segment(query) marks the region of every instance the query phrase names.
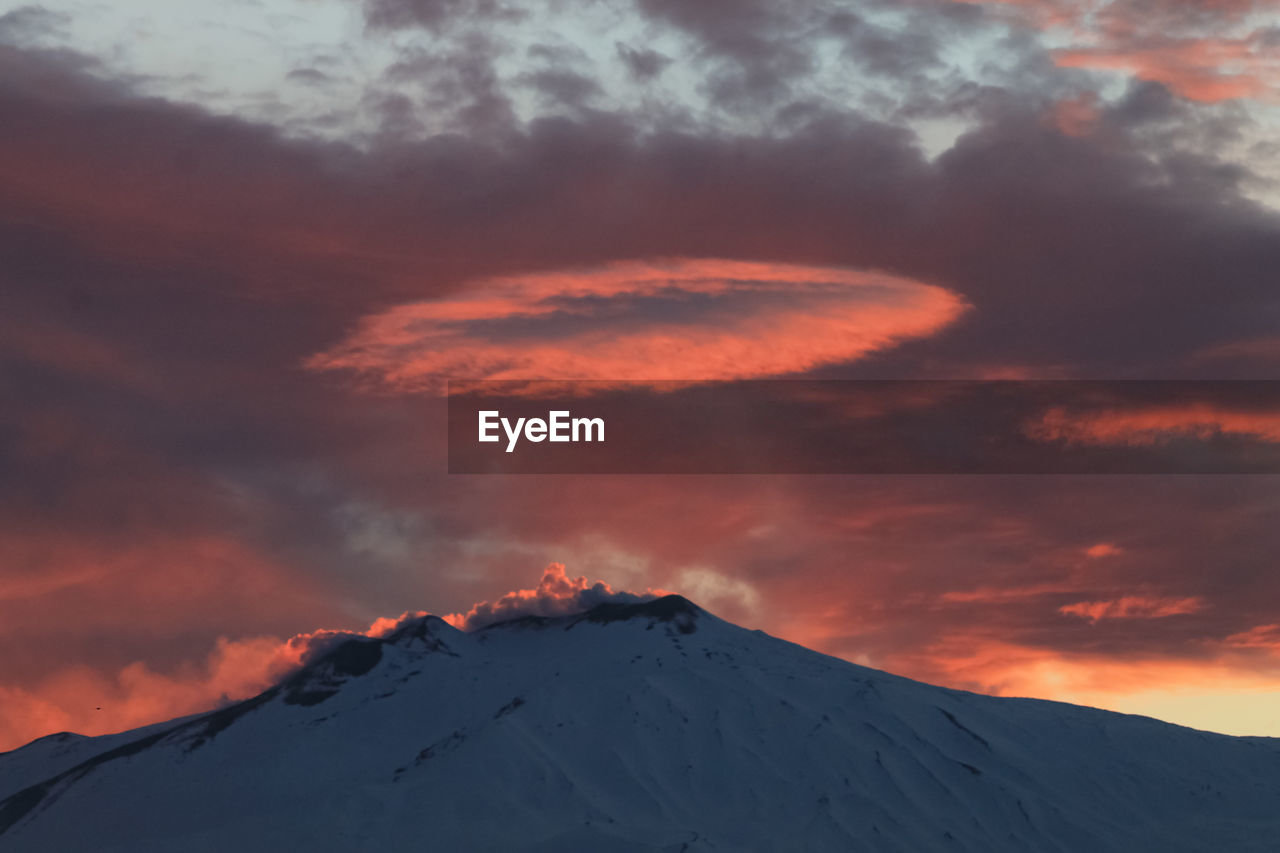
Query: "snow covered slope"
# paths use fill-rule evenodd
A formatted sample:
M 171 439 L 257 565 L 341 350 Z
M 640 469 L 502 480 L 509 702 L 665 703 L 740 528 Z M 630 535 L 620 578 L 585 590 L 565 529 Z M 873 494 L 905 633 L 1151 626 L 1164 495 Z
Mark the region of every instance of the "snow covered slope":
M 518 620 L 463 634 L 433 616 L 411 622 L 384 639 L 349 638 L 282 684 L 248 701 L 203 716 L 108 738 L 40 742 L 0 757 L 0 809 L 0 851 L 220 851 L 621 851 L 1274 851 L 1280 838 L 1280 742 L 1209 734 L 1136 717 L 1041 701 L 991 698 L 933 687 L 857 666 L 723 622 L 675 595 L 642 604 L 608 604 L 578 616 Z

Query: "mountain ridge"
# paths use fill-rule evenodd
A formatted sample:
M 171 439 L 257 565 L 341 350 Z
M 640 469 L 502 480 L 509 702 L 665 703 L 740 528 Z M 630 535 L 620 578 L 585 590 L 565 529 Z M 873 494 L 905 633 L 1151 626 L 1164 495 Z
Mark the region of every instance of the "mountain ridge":
M 506 620 L 466 633 L 431 615 L 408 620 L 381 637 L 344 636 L 285 679 L 257 696 L 213 712 L 103 739 L 103 751 L 12 791 L 20 776 L 39 776 L 39 762 L 18 772 L 11 759 L 46 738 L 0 758 L 0 850 L 93 849 L 107 851 L 274 849 L 371 850 L 428 836 L 462 850 L 1078 850 L 1265 850 L 1280 827 L 1280 742 L 1199 732 L 1144 718 L 1032 699 L 1002 699 L 935 687 L 852 664 L 725 622 L 680 596 L 603 605 L 580 614 Z

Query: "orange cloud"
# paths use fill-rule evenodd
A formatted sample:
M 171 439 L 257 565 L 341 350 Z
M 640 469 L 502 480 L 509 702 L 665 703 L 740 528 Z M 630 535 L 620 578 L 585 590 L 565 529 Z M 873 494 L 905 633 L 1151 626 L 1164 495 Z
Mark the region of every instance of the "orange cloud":
M 86 666 L 63 669 L 30 688 L 0 685 L 0 750 L 16 747 L 35 738 L 61 730 L 90 735 L 107 734 L 207 710 L 227 702 L 245 698 L 263 690 L 299 664 L 307 646 L 305 636 L 286 642 L 274 637 L 257 637 L 235 640 L 219 638 L 214 649 L 203 662 L 186 664 L 173 674 L 160 674 L 141 662 L 132 663 L 110 677 Z
M 1085 549 L 1085 555 L 1092 559 L 1097 559 L 1110 556 L 1115 556 L 1124 552 L 1123 549 L 1110 543 L 1098 543 Z
M 212 535 L 154 538 L 135 530 L 118 537 L 81 537 L 69 531 L 30 529 L 21 533 L 0 529 L 0 563 L 6 570 L 0 581 L 0 639 L 9 650 L 0 679 L 0 750 L 61 729 L 99 735 L 209 709 L 226 699 L 241 699 L 263 689 L 300 660 L 310 634 L 282 642 L 267 626 L 331 616 L 339 611 L 322 600 L 322 588 L 311 577 L 231 539 Z M 179 650 L 195 635 L 215 636 L 223 634 L 209 653 Z
M 725 260 L 668 259 L 617 263 L 598 268 L 491 279 L 474 283 L 455 296 L 397 306 L 364 319 L 355 333 L 336 347 L 307 361 L 312 369 L 351 370 L 391 391 L 440 391 L 446 378 L 490 379 L 677 380 L 728 380 L 782 375 L 852 360 L 910 338 L 928 336 L 955 320 L 966 307 L 958 296 L 941 288 L 876 272 Z
M 187 661 L 171 673 L 159 673 L 142 661 L 133 662 L 111 675 L 85 665 L 60 669 L 33 686 L 0 685 L 0 751 L 21 745 L 43 735 L 65 730 L 87 735 L 106 734 L 202 712 L 255 695 L 273 685 L 304 662 L 309 652 L 334 636 L 358 634 L 376 637 L 389 633 L 405 621 L 427 615 L 421 611 L 376 619 L 366 630 L 358 632 L 323 629 L 295 635 L 285 640 L 271 635 L 233 639 L 219 637 L 204 661 Z
M 1224 641 L 1225 645 L 1238 648 L 1262 649 L 1280 654 L 1280 624 L 1275 623 L 1256 626 L 1248 630 L 1228 636 Z
M 405 622 L 428 615 L 426 611 L 406 611 L 398 617 L 378 617 L 363 634 L 372 637 L 380 637 L 391 633 Z
M 1280 690 L 1280 669 L 1260 667 L 1253 661 L 1245 663 L 1232 656 L 1230 649 L 1210 649 L 1216 653 L 1207 660 L 1181 660 L 1162 658 L 1117 659 L 1103 655 L 1069 654 L 1005 642 L 992 636 L 964 633 L 939 642 L 914 664 L 906 658 L 895 660 L 893 668 L 934 682 L 993 695 L 1045 698 L 1132 713 L 1146 714 L 1188 725 L 1240 735 L 1277 735 L 1274 695 Z M 1267 714 L 1241 713 L 1264 697 L 1270 697 Z M 1236 709 L 1224 715 L 1224 708 Z
M 1060 408 L 1048 410 L 1040 420 L 1026 426 L 1025 432 L 1036 440 L 1065 442 L 1069 444 L 1100 445 L 1150 446 L 1179 438 L 1207 439 L 1224 434 L 1243 436 L 1272 443 L 1280 443 L 1280 412 L 1231 410 L 1204 404 L 1190 404 L 1181 406 L 1170 405 L 1124 410 L 1109 410 L 1085 413 L 1072 413 Z
M 1204 607 L 1204 601 L 1200 597 L 1171 598 L 1132 596 L 1126 596 L 1118 599 L 1094 601 L 1081 601 L 1059 607 L 1058 612 L 1067 615 L 1079 616 L 1094 624 L 1105 619 L 1117 619 L 1136 618 L 1151 619 L 1196 612 Z
M 981 603 L 985 604 L 1014 602 L 1059 593 L 1070 592 L 1074 587 L 1070 584 L 1059 582 L 1047 582 L 1020 586 L 983 586 L 968 590 L 952 590 L 944 592 L 939 596 L 939 601 L 947 603 Z
M 1011 640 L 1006 626 L 976 622 L 951 627 L 927 644 L 866 653 L 850 646 L 847 615 L 834 606 L 825 613 L 821 607 L 807 609 L 806 616 L 780 631 L 770 626 L 770 633 L 855 662 L 930 683 L 997 696 L 1036 697 L 1153 716 L 1180 724 L 1241 735 L 1280 735 L 1275 697 L 1280 691 L 1280 624 L 1263 625 L 1220 640 L 1203 639 L 1191 646 L 1192 655 L 1151 653 L 1127 654 L 1067 650 Z M 1014 595 L 987 594 L 982 597 L 985 604 L 1058 591 L 1047 585 L 1041 588 L 1014 591 Z M 1190 599 L 1166 599 L 1152 607 L 1179 610 L 1191 607 Z M 1272 696 L 1264 714 L 1258 703 L 1263 696 Z M 947 596 L 955 604 L 967 596 Z
M 56 613 L 77 631 L 131 634 L 138 628 L 158 640 L 189 630 L 195 624 L 221 623 L 225 630 L 236 630 L 284 616 L 332 612 L 323 600 L 324 589 L 295 567 L 275 561 L 230 537 L 210 535 L 113 541 L 106 539 L 83 539 L 49 530 L 20 533 L 0 529 L 0 560 L 7 571 L 0 584 L 0 637 L 11 640 L 22 632 L 36 637 L 49 629 L 49 613 Z

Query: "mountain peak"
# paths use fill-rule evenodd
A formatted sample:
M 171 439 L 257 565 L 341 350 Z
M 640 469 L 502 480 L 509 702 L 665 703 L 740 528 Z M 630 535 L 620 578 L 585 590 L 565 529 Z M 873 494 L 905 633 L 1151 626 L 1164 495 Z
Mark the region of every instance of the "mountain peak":
M 607 602 L 570 614 L 527 617 L 463 632 L 434 617 L 409 618 L 384 636 L 339 636 L 296 674 L 257 697 L 195 718 L 114 736 L 76 741 L 72 753 L 40 748 L 0 757 L 0 832 L 5 851 L 100 850 L 158 853 L 179 849 L 266 853 L 284 847 L 330 853 L 358 849 L 408 849 L 428 835 L 445 850 L 709 852 L 729 850 L 1008 851 L 1036 849 L 1264 853 L 1280 830 L 1280 741 L 1209 735 L 1142 718 L 1035 700 L 994 698 L 939 688 L 869 670 L 721 621 L 680 595 Z
M 697 619 L 705 614 L 704 610 L 683 596 L 676 594 L 670 594 L 652 600 L 634 603 L 607 603 L 596 606 L 579 617 L 577 621 L 587 621 L 600 624 L 643 618 L 656 622 L 672 623 L 681 633 L 690 634 L 697 630 Z
M 391 631 L 381 637 L 382 641 L 398 645 L 409 645 L 419 642 L 434 650 L 441 646 L 447 645 L 447 637 L 460 633 L 459 629 L 450 624 L 439 616 L 427 614 L 403 621 Z
M 527 614 L 486 625 L 475 630 L 482 632 L 497 629 L 540 628 L 561 625 L 567 630 L 581 623 L 608 624 L 648 618 L 650 627 L 657 623 L 668 623 L 683 635 L 696 632 L 699 617 L 706 616 L 707 612 L 679 594 L 668 594 L 657 598 L 635 601 L 614 601 L 598 604 L 581 612 L 555 616 Z

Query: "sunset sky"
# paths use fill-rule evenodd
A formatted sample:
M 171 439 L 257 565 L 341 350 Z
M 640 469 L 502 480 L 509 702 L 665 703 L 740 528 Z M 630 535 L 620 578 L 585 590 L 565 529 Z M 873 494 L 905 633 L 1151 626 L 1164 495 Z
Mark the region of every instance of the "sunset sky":
M 950 687 L 1086 703 L 1234 734 L 1280 734 L 1280 476 L 451 476 L 446 473 L 444 383 L 448 378 L 703 379 L 1280 379 L 1280 11 L 1273 0 L 793 0 L 271 0 L 0 3 L 0 649 L 0 751 L 57 730 L 102 734 L 201 710 L 257 692 L 296 663 L 315 630 L 374 630 L 408 610 L 460 615 L 517 589 L 557 601 L 598 580 L 622 590 L 676 590 L 727 619 L 863 664 Z M 1203 427 L 1204 411 L 1162 410 L 1070 427 L 1111 442 L 1171 421 Z M 1212 423 L 1280 444 L 1280 421 L 1234 412 Z

